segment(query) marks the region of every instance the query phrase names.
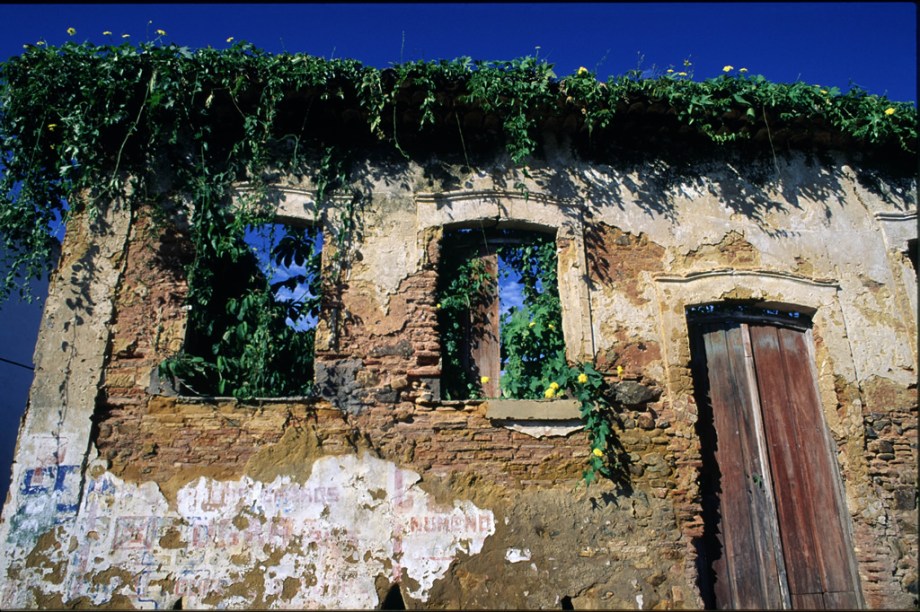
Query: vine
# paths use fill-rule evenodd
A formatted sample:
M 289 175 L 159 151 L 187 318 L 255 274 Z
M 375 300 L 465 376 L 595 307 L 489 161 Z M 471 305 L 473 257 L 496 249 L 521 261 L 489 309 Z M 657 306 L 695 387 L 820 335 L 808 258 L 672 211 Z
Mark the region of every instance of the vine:
M 419 132 L 443 124 L 455 128 L 459 112 L 476 109 L 500 118 L 507 155 L 523 169 L 538 147 L 538 131 L 545 119 L 579 113 L 588 135 L 613 128 L 634 104 L 663 105 L 683 124 L 718 143 L 748 139 L 769 125 L 774 131 L 787 124 L 834 131 L 860 147 L 896 146 L 910 156 L 916 155 L 917 110 L 910 102 L 893 102 L 855 87 L 846 92 L 803 83 L 779 84 L 733 69 L 715 78 L 697 81 L 674 71 L 650 79 L 634 73 L 601 81 L 586 68 L 559 79 L 548 63 L 532 56 L 503 62 L 474 61 L 469 58 L 401 64 L 381 71 L 350 60 L 319 58 L 301 54 L 269 54 L 241 41 L 223 50 L 161 45 L 154 41 L 136 46 L 126 43 L 117 46 L 67 42 L 60 46 L 28 45 L 22 54 L 0 65 L 0 156 L 6 171 L 0 185 L 0 232 L 10 266 L 0 297 L 13 290 L 28 291 L 27 282 L 49 270 L 53 241 L 44 228 L 57 217 L 68 215 L 67 205 L 78 210 L 124 195 L 125 177 L 132 177 L 136 201 L 148 200 L 155 168 L 172 167 L 176 172 L 174 190 L 184 192 L 209 167 L 208 180 L 252 180 L 272 164 L 292 170 L 307 167 L 310 149 L 320 176 L 343 178 L 324 153 L 331 148 L 345 153 L 356 143 L 385 142 L 400 150 L 396 108 L 415 111 Z M 364 127 L 345 137 L 328 121 L 334 108 L 354 109 Z
M 557 380 L 551 383 L 547 390 L 553 389 L 561 398 L 569 394 L 580 403 L 581 416 L 590 439 L 591 450 L 583 477 L 588 485 L 600 475 L 622 485 L 629 480 L 613 427 L 617 415 L 607 400 L 607 384 L 602 374 L 595 369 L 591 363 L 586 362 L 579 367 L 570 366 L 563 370 Z
M 437 307 L 442 356 L 441 394 L 446 399 L 475 399 L 482 396 L 481 378 L 470 358 L 470 330 L 475 327 L 482 327 L 485 322 L 476 320 L 477 313 L 482 312 L 482 306 L 494 299 L 497 291 L 496 279 L 487 269 L 483 260 L 463 252 L 455 252 L 453 257 L 445 253 L 439 277 L 438 303 Z
M 546 396 L 546 381 L 555 379 L 566 367 L 564 338 L 561 327 L 561 302 L 558 290 L 556 245 L 553 235 L 533 234 L 527 243 L 499 248 L 499 255 L 507 266 L 501 271 L 506 277 L 513 274 L 520 278 L 523 301 L 521 308 L 513 306 L 502 316 L 500 324 L 501 362 L 505 374 L 501 380 L 502 396 L 523 399 L 540 399 Z

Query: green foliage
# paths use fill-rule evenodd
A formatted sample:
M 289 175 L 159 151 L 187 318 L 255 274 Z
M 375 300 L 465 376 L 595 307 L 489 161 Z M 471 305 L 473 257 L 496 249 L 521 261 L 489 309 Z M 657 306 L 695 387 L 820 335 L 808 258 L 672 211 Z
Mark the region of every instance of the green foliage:
M 23 279 L 11 275 L 0 287 L 0 298 L 48 270 L 53 242 L 45 228 L 54 217 L 67 215 L 65 200 L 75 211 L 123 196 L 129 181 L 136 200 L 155 200 L 153 173 L 171 167 L 175 192 L 193 191 L 198 181 L 227 184 L 236 180 L 257 180 L 270 168 L 295 172 L 306 167 L 317 168 L 329 187 L 346 184 L 349 148 L 317 109 L 339 106 L 355 109 L 365 127 L 367 142 L 382 141 L 401 151 L 397 133 L 397 106 L 409 104 L 417 116 L 419 130 L 443 123 L 460 127 L 458 113 L 475 108 L 500 118 L 508 156 L 521 167 L 536 150 L 539 131 L 544 120 L 579 113 L 588 134 L 614 127 L 634 103 L 661 104 L 673 110 L 677 119 L 717 142 L 735 141 L 787 124 L 802 130 L 825 128 L 855 140 L 857 146 L 897 145 L 910 155 L 916 155 L 917 111 L 911 103 L 896 103 L 855 88 L 846 93 L 802 83 L 776 84 L 760 76 L 724 75 L 698 82 L 671 73 L 647 80 L 634 73 L 600 82 L 586 68 L 558 80 L 550 64 L 535 57 L 493 62 L 464 59 L 404 63 L 382 71 L 348 60 L 318 58 L 301 54 L 268 54 L 243 41 L 221 51 L 151 43 L 104 46 L 67 42 L 60 46 L 28 45 L 23 54 L 0 65 L 0 158 L 7 169 L 0 184 L 0 234 L 12 270 L 24 269 Z M 354 221 L 357 205 L 342 218 L 347 224 Z
M 499 327 L 502 377 L 500 381 L 502 397 L 542 399 L 546 381 L 566 368 L 563 334 L 561 330 L 561 306 L 558 291 L 555 241 L 552 235 L 527 234 L 521 243 L 511 242 L 495 249 L 495 253 L 506 265 L 497 273 L 506 277 L 513 275 L 521 277 L 523 307 L 513 307 L 503 314 Z M 442 347 L 442 370 L 441 389 L 446 399 L 479 398 L 482 393 L 480 375 L 470 357 L 470 350 L 478 335 L 491 326 L 488 321 L 480 320 L 485 306 L 497 300 L 499 279 L 496 273 L 488 270 L 477 246 L 461 242 L 460 246 L 451 243 L 443 249 L 438 294 L 438 316 Z M 460 241 L 463 234 L 447 233 L 444 242 Z M 498 232 L 506 239 L 515 232 Z
M 669 74 L 655 79 L 618 79 L 614 84 L 627 97 L 638 92 L 651 103 L 660 102 L 675 110 L 680 121 L 695 126 L 704 134 L 719 143 L 748 139 L 760 129 L 775 129 L 780 125 L 787 125 L 806 132 L 818 129 L 832 130 L 862 142 L 874 144 L 892 143 L 915 156 L 917 149 L 917 109 L 910 102 L 892 102 L 883 96 L 871 95 L 856 86 L 843 95 L 837 87 L 825 87 L 798 82 L 787 84 L 772 83 L 760 75 L 721 76 L 698 82 Z
M 271 261 L 270 270 L 263 270 L 250 247 L 237 232 L 231 239 L 216 229 L 212 234 L 212 239 L 197 245 L 196 262 L 191 269 L 195 274 L 190 279 L 188 330 L 185 351 L 161 364 L 161 374 L 179 380 L 183 389 L 199 394 L 228 395 L 243 399 L 258 397 L 308 395 L 312 389 L 315 328 L 297 331 L 288 322 L 295 324 L 306 318 L 318 318 L 321 289 L 320 255 L 314 247 L 318 230 L 313 228 L 306 231 L 288 227 L 280 239 L 273 235 L 261 237 L 268 242 Z M 271 272 L 293 266 L 303 266 L 303 273 L 287 273 L 275 279 Z M 300 287 L 302 295 L 293 294 L 289 300 L 277 298 L 281 291 L 293 292 Z M 228 227 L 249 216 L 245 214 L 225 221 Z M 222 208 L 211 212 L 219 216 L 227 213 Z M 211 222 L 212 229 L 223 225 Z M 207 205 L 197 211 L 208 211 Z
M 482 392 L 479 374 L 471 360 L 468 349 L 471 343 L 470 330 L 476 326 L 481 326 L 485 323 L 475 318 L 483 305 L 495 299 L 497 288 L 496 277 L 487 270 L 483 260 L 466 251 L 445 249 L 439 277 L 438 301 L 438 318 L 442 352 L 441 392 L 445 399 L 481 398 Z
M 503 120 L 503 126 L 507 139 L 506 149 L 515 165 L 523 165 L 536 149 L 537 145 L 534 132 L 537 125 L 537 114 L 550 107 L 555 97 L 555 76 L 550 65 L 533 57 L 525 57 L 505 62 L 474 62 L 467 87 L 468 95 L 460 97 L 460 101 L 477 105 L 487 112 L 496 112 Z
M 531 234 L 532 239 L 525 244 L 503 246 L 498 253 L 507 266 L 502 272 L 508 276 L 513 272 L 519 275 L 522 287 L 523 303 L 521 308 L 513 307 L 503 315 L 500 327 L 501 361 L 504 374 L 501 379 L 502 396 L 517 399 L 540 399 L 544 397 L 548 381 L 554 380 L 567 369 L 564 340 L 561 325 L 561 304 L 558 290 L 556 244 L 553 235 Z
M 588 459 L 588 464 L 583 474 L 584 481 L 589 485 L 599 476 L 622 482 L 625 478 L 625 467 L 620 458 L 618 446 L 614 429 L 615 413 L 612 406 L 607 402 L 605 390 L 606 385 L 603 375 L 594 368 L 592 364 L 587 362 L 578 367 L 569 367 L 554 381 L 559 387 L 561 395 L 569 395 L 580 402 L 581 415 L 590 439 L 591 452 Z

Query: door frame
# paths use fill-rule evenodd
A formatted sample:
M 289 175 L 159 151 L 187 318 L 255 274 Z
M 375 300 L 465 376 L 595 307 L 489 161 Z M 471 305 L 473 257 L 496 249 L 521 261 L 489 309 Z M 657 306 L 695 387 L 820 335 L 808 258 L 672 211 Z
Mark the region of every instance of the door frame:
M 680 526 L 691 551 L 685 559 L 685 570 L 692 581 L 699 577 L 698 558 L 694 551 L 703 537 L 698 482 L 701 455 L 695 425 L 698 415 L 690 366 L 690 338 L 686 312 L 688 306 L 737 300 L 768 308 L 795 309 L 812 315 L 809 344 L 819 393 L 820 408 L 826 425 L 826 433 L 839 476 L 845 474 L 847 457 L 863 457 L 862 439 L 849 434 L 863 428 L 862 402 L 859 396 L 840 397 L 835 386 L 835 379 L 858 380 L 858 376 L 847 327 L 847 318 L 839 298 L 841 287 L 837 281 L 772 270 L 745 270 L 721 269 L 682 274 L 655 274 L 653 280 L 659 306 L 659 326 L 664 367 L 664 382 L 670 402 L 672 425 L 679 435 L 689 437 L 684 459 L 676 468 L 675 477 L 688 485 L 674 501 L 680 505 Z M 844 493 L 845 482 L 839 477 L 836 482 L 845 509 L 841 513 L 848 542 L 855 542 L 854 529 L 859 522 L 858 513 Z M 866 606 L 861 581 L 857 582 L 858 607 Z M 697 593 L 697 605 L 703 606 L 702 597 Z M 858 569 L 862 561 L 854 558 L 853 562 Z
M 802 334 L 805 352 L 800 358 L 805 360 L 815 399 L 820 443 L 827 458 L 833 505 L 837 510 L 835 517 L 847 552 L 845 570 L 859 606 L 863 604 L 852 535 L 847 520 L 843 515 L 846 504 L 839 467 L 834 459 L 836 447 L 832 439 L 821 406 L 810 314 L 789 306 L 772 304 L 767 307 L 739 301 L 724 301 L 687 307 L 687 322 L 692 357 L 702 358 L 702 362 L 693 363 L 694 387 L 709 390 L 709 360 L 706 355 L 704 336 L 724 325 L 726 334 L 730 328 L 738 329 L 744 361 L 743 372 L 723 372 L 730 378 L 741 373 L 746 381 L 740 390 L 747 396 L 735 407 L 740 411 L 746 411 L 753 425 L 751 433 L 756 447 L 756 462 L 747 467 L 759 466 L 765 500 L 762 526 L 768 540 L 777 546 L 779 554 L 763 560 L 775 565 L 773 570 L 765 569 L 764 579 L 772 575 L 783 609 L 795 608 L 786 565 L 786 554 L 781 537 L 782 525 L 772 462 L 777 459 L 770 457 L 757 366 L 755 362 L 751 324 L 790 329 Z M 713 598 L 707 604 L 718 603 L 713 585 L 715 559 L 707 559 L 700 569 L 700 586 L 705 590 L 704 599 Z M 710 436 L 719 434 L 711 403 L 699 397 L 696 402 L 707 421 L 700 426 L 713 429 L 700 434 L 701 444 L 711 444 Z M 723 535 L 723 550 L 729 548 L 728 533 L 721 519 L 713 519 L 713 512 L 708 512 L 710 519 L 704 523 L 703 551 L 707 550 L 711 538 L 717 537 L 710 529 L 717 528 Z M 714 447 L 702 449 L 701 484 L 724 467 L 717 465 Z M 730 586 L 734 581 L 729 572 L 723 577 Z M 697 386 L 698 376 L 704 376 L 708 379 Z M 772 608 L 776 601 L 762 603 Z

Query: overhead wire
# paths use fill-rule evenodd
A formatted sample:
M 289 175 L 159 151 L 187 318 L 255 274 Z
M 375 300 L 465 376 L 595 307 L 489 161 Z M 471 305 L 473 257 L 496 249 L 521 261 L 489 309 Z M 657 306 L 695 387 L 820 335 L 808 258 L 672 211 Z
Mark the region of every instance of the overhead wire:
M 0 362 L 6 363 L 24 368 L 30 370 L 34 370 L 34 367 L 15 361 L 0 357 Z

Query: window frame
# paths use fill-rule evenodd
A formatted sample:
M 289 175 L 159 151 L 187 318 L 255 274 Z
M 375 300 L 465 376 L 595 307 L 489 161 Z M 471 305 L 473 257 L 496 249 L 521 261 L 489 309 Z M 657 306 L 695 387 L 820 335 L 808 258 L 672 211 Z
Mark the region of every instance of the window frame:
M 323 246 L 319 255 L 319 275 L 324 275 L 327 262 L 326 226 L 318 210 L 314 191 L 284 186 L 273 186 L 257 189 L 246 183 L 240 183 L 235 185 L 230 195 L 230 205 L 232 210 L 237 210 L 251 202 L 251 198 L 255 194 L 275 207 L 274 213 L 270 220 L 266 221 L 264 225 L 280 225 L 302 230 L 317 229 L 322 235 Z M 194 391 L 177 380 L 164 380 L 158 365 L 151 374 L 151 391 L 160 395 L 173 396 L 185 401 L 202 401 L 218 399 L 237 399 L 230 395 L 188 394 L 187 391 Z M 313 333 L 313 369 L 311 376 L 315 385 L 316 371 L 316 356 L 319 351 L 317 344 L 324 322 L 323 307 L 321 298 L 317 324 L 309 331 Z M 273 395 L 271 396 L 256 396 L 248 399 L 257 402 L 269 401 L 273 402 L 300 401 L 309 396 L 297 395 Z M 181 351 L 184 353 L 190 342 L 190 327 L 187 319 L 183 322 Z
M 555 232 L 537 231 L 494 227 L 487 229 L 479 227 L 445 229 L 441 242 L 441 256 L 439 275 L 445 272 L 446 250 L 453 251 L 455 262 L 481 261 L 486 274 L 491 276 L 491 286 L 484 291 L 485 299 L 476 303 L 472 312 L 462 312 L 460 323 L 464 331 L 463 369 L 474 372 L 481 377 L 480 386 L 485 398 L 491 400 L 523 398 L 506 398 L 502 396 L 500 381 L 503 362 L 501 286 L 501 251 L 504 247 L 525 246 L 543 240 L 556 246 Z M 443 381 L 445 364 L 442 359 L 442 379 L 441 390 L 446 389 Z M 457 235 L 462 230 L 467 230 L 469 234 Z M 560 315 L 559 333 L 563 333 Z M 555 287 L 558 294 L 558 279 Z
M 557 276 L 566 359 L 573 364 L 594 360 L 594 339 L 588 285 L 585 279 L 587 267 L 581 202 L 556 199 L 541 193 L 522 194 L 518 192 L 492 191 L 457 191 L 416 194 L 419 246 L 420 252 L 426 252 L 432 229 L 436 231 L 437 240 L 442 240 L 444 232 L 460 228 L 509 229 L 554 234 L 557 248 Z M 486 417 L 500 421 L 537 420 L 554 420 L 574 422 L 578 402 L 568 399 L 534 400 L 488 399 Z M 544 404 L 553 406 L 548 411 Z

